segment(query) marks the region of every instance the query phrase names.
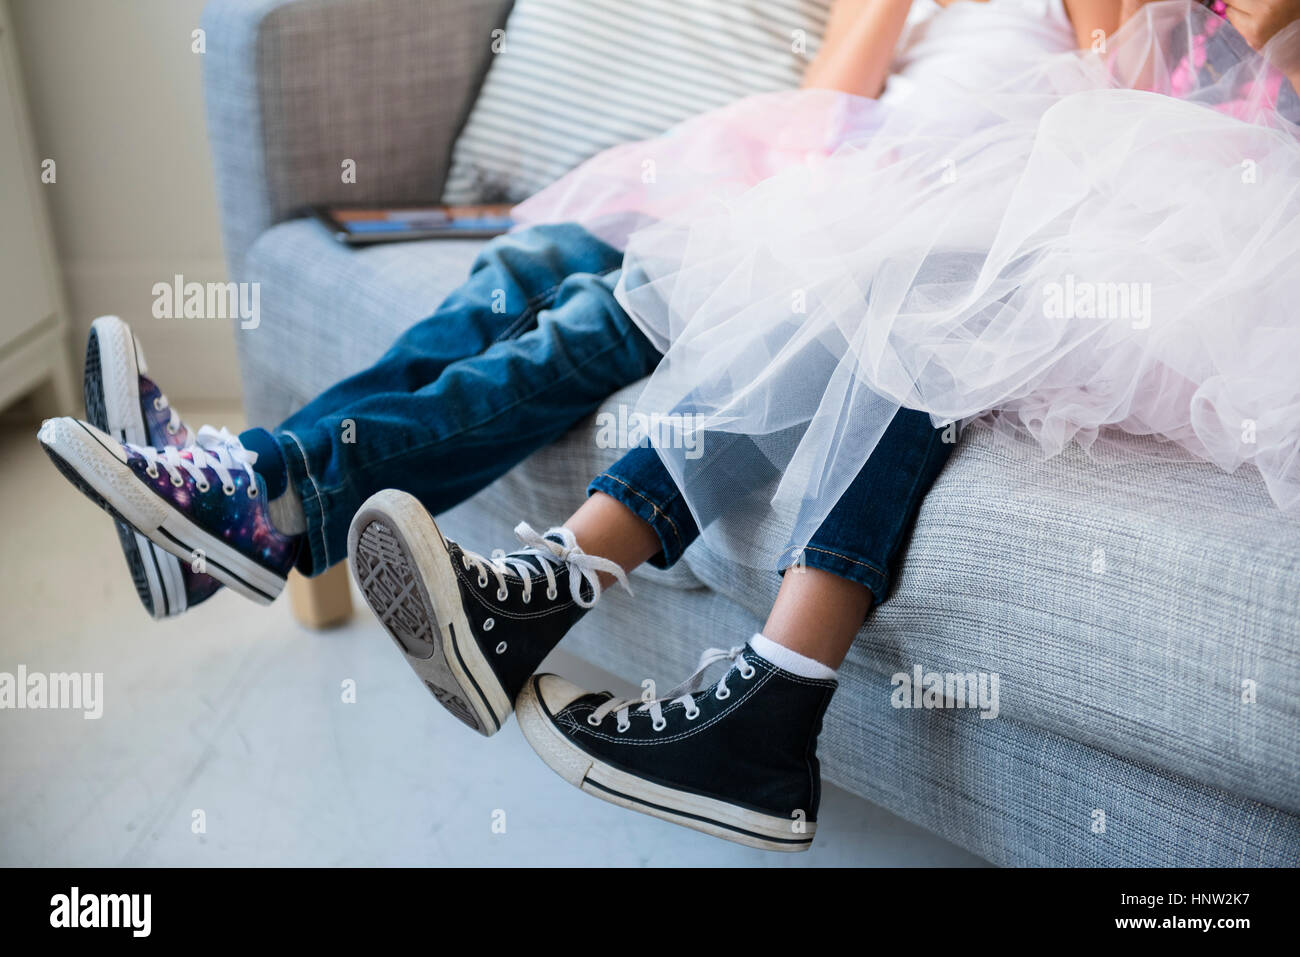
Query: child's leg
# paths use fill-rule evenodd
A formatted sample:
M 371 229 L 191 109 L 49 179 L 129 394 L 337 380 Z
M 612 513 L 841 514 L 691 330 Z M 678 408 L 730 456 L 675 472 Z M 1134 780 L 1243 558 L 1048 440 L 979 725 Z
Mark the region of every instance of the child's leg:
M 768 639 L 832 668 L 838 668 L 872 605 L 886 600 L 921 504 L 956 445 L 944 440 L 945 431 L 935 429 L 926 414 L 901 409 L 883 435 L 863 470 L 847 488 L 804 549 L 785 555 L 783 584 L 762 632 Z
M 280 524 L 314 533 L 298 564 L 304 574 L 314 574 L 342 559 L 347 525 L 360 502 L 381 487 L 407 487 L 394 478 L 377 486 L 357 474 L 362 467 L 379 470 L 397 455 L 408 456 L 411 474 L 461 479 L 470 492 L 455 487 L 428 503 L 438 512 L 490 482 L 474 475 L 475 454 L 491 456 L 491 434 L 472 442 L 459 470 L 421 466 L 417 459 L 423 423 L 449 424 L 443 435 L 471 431 L 486 415 L 462 398 L 457 385 L 467 383 L 499 388 L 504 366 L 498 360 L 510 356 L 519 339 L 536 331 L 543 316 L 562 302 L 579 305 L 568 312 L 603 319 L 622 312 L 608 295 L 621 267 L 622 253 L 573 223 L 532 227 L 491 240 L 477 258 L 466 281 L 446 297 L 432 315 L 408 329 L 376 363 L 329 388 L 271 432 L 257 427 L 240 435 L 242 443 L 259 454 L 259 470 L 266 476 L 272 500 L 283 490 L 291 492 L 282 508 L 293 507 Z M 357 494 L 338 499 L 333 491 L 352 488 Z M 485 364 L 459 367 L 460 363 L 483 356 Z M 633 339 L 620 329 L 611 333 L 613 339 Z M 411 488 L 423 498 L 438 490 Z M 442 377 L 458 370 L 458 384 Z
M 601 492 L 594 492 L 563 526 L 571 531 L 584 551 L 607 558 L 628 572 L 662 552 L 661 543 L 652 526 L 640 518 L 619 501 Z M 603 571 L 600 575 L 602 587 L 610 587 L 616 579 L 609 573 Z
M 478 492 L 535 451 L 558 440 L 613 392 L 649 374 L 662 358 L 612 296 L 617 274 L 571 276 L 562 282 L 551 306 L 541 313 L 537 327 L 516 338 L 499 341 L 478 355 L 450 364 L 437 379 L 413 392 L 399 391 L 372 393 L 305 426 L 292 422 L 275 437 L 283 454 L 283 469 L 300 498 L 308 537 L 297 567 L 308 575 L 345 557 L 348 527 L 359 506 L 372 494 L 391 487 L 410 492 L 436 515 Z
M 669 567 L 679 559 L 688 545 L 698 537 L 698 528 L 677 487 L 655 450 L 644 443 L 629 451 L 590 483 L 587 499 L 564 524 L 575 536 L 583 551 L 611 559 L 627 572 L 648 560 L 661 567 Z M 602 575 L 602 585 L 609 586 L 613 579 Z
M 628 572 L 644 562 L 670 553 L 674 560 L 697 534 L 694 522 L 669 483 L 671 479 L 653 451 L 645 446 L 630 453 L 593 483 L 593 492 L 565 524 L 585 552 L 612 560 Z M 800 564 L 793 573 L 786 574 L 762 632 L 767 638 L 834 669 L 838 668 L 873 604 L 875 596 L 865 584 L 813 566 Z M 901 424 L 884 442 L 898 444 L 907 430 L 909 440 L 922 433 L 931 452 L 922 459 L 929 470 L 936 470 L 948 456 L 944 445 L 932 445 L 928 420 L 912 420 Z M 934 478 L 922 472 L 914 484 L 919 494 L 909 514 Z M 825 551 L 828 537 L 818 536 L 812 545 Z M 863 479 L 863 488 L 880 489 L 884 483 Z M 601 572 L 602 585 L 607 587 L 615 582 L 612 575 Z M 858 504 L 849 495 L 845 510 Z M 910 525 L 911 515 L 906 514 L 901 525 Z
M 308 431 L 320 422 L 370 396 L 397 393 L 414 393 L 435 381 L 452 363 L 480 354 L 497 342 L 516 338 L 536 327 L 540 313 L 553 305 L 565 278 L 581 275 L 602 276 L 620 268 L 623 254 L 575 224 L 553 224 L 537 226 L 500 236 L 487 243 L 477 257 L 465 282 L 446 296 L 431 315 L 412 326 L 373 365 L 331 386 L 273 431 Z
M 687 682 L 647 703 L 588 692 L 552 675 L 537 675 L 524 684 L 516 705 L 522 730 L 539 755 L 569 782 L 603 799 L 735 841 L 766 849 L 803 850 L 812 843 L 820 790 L 815 749 L 823 715 L 836 686 L 835 674 L 874 601 L 884 600 L 919 505 L 952 450 L 924 415 L 903 411 L 891 424 L 871 458 L 786 573 L 763 632 L 729 651 L 708 651 L 699 671 Z M 658 545 L 653 561 L 673 560 L 694 533 L 694 525 L 662 468 L 659 477 L 645 460 L 633 475 L 622 471 L 626 459 L 592 485 L 617 502 L 601 502 L 593 495 L 571 521 L 584 548 L 600 543 L 616 550 L 626 570 L 655 545 L 643 531 L 651 530 Z M 725 659 L 733 666 L 717 683 L 700 690 L 704 665 Z
M 354 573 L 367 600 L 425 685 L 453 714 L 486 736 L 496 733 L 509 715 L 519 691 L 558 642 L 597 600 L 603 588 L 617 581 L 626 582 L 625 572 L 647 560 L 670 565 L 698 533 L 655 450 L 644 447 L 633 450 L 592 483 L 592 495 L 566 525 L 549 530 L 543 539 L 524 524 L 517 531 L 527 547 L 500 559 L 488 559 L 444 538 L 426 508 L 409 494 L 386 489 L 365 502 L 352 522 L 348 546 Z M 644 522 L 624 500 L 654 518 Z
M 807 568 L 787 573 L 761 633 L 770 640 L 834 670 L 841 664 L 873 604 L 873 596 L 865 585 L 816 568 Z
M 428 506 L 441 511 L 474 493 L 536 449 L 555 440 L 610 393 L 650 372 L 660 357 L 612 297 L 618 272 L 563 274 L 569 267 L 617 265 L 617 253 L 575 226 L 558 239 L 498 247 L 440 313 L 405 336 L 379 364 L 327 392 L 276 435 L 255 429 L 241 437 L 208 435 L 206 451 L 172 461 L 176 450 L 132 452 L 116 440 L 87 431 L 73 420 L 52 420 L 40 438 L 58 466 L 84 491 L 154 543 L 184 561 L 196 560 L 220 581 L 261 602 L 276 596 L 293 561 L 307 574 L 344 557 L 349 522 L 363 500 L 378 489 L 395 486 L 413 489 Z M 449 363 L 458 327 L 475 348 L 490 335 L 485 316 L 493 314 L 496 291 L 518 304 L 512 321 L 483 352 Z

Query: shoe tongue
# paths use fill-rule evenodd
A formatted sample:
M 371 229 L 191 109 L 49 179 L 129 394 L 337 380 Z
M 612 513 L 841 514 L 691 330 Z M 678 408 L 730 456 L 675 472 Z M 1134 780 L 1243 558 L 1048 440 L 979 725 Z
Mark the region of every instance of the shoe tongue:
M 519 562 L 533 570 L 534 574 L 540 575 L 544 575 L 543 564 L 542 560 L 536 552 L 526 551 L 521 551 L 508 554 L 504 557 L 512 563 Z M 552 568 L 558 575 L 559 570 L 553 564 Z
M 557 573 L 566 565 L 557 553 L 539 548 L 526 548 L 509 554 L 505 557 L 514 560 L 518 559 L 526 562 L 538 572 L 542 572 L 542 563 L 541 555 L 546 555 L 552 559 L 551 566 Z M 548 533 L 541 537 L 547 542 L 556 546 L 561 552 L 565 547 L 565 541 L 555 533 Z

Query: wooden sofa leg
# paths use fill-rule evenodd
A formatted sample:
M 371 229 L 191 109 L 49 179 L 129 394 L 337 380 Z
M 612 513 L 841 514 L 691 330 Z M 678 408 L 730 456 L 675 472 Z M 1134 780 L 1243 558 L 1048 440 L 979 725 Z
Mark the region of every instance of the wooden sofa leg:
M 307 628 L 322 629 L 341 624 L 349 619 L 353 612 L 347 563 L 339 562 L 321 575 L 309 579 L 295 570 L 291 572 L 287 583 L 293 615 L 298 622 Z

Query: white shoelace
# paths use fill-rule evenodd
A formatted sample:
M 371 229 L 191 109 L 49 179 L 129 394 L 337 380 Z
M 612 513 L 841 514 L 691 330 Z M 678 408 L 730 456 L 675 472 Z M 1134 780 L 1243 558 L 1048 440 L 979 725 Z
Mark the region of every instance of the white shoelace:
M 513 530 L 525 548 L 507 556 L 502 549 L 495 550 L 489 559 L 470 551 L 462 551 L 463 567 L 478 571 L 478 586 L 487 587 L 489 571 L 495 576 L 498 586 L 497 601 L 507 600 L 506 576 L 512 573 L 523 581 L 523 601 L 526 605 L 532 598 L 532 579 L 538 570 L 523 557 L 534 557 L 545 575 L 548 584 L 546 597 L 552 601 L 559 595 L 555 570 L 566 565 L 570 568 L 570 590 L 574 601 L 583 608 L 593 608 L 602 591 L 598 573 L 602 571 L 612 575 L 630 594 L 631 589 L 623 569 L 613 561 L 585 553 L 578 545 L 572 532 L 564 527 L 551 528 L 543 536 L 526 523 L 522 522 Z M 590 586 L 592 593 L 590 600 L 582 598 L 581 586 L 584 581 Z M 560 538 L 558 542 L 547 536 Z
M 733 663 L 743 680 L 749 681 L 757 670 L 741 657 L 745 646 L 737 646 L 727 650 L 711 648 L 702 653 L 696 672 L 663 696 L 644 702 L 639 699 L 624 699 L 612 698 L 595 709 L 587 718 L 589 725 L 598 726 L 612 712 L 616 713 L 617 729 L 620 733 L 627 731 L 630 726 L 629 712 L 634 706 L 639 711 L 649 711 L 654 731 L 662 731 L 667 723 L 663 716 L 664 704 L 683 704 L 687 720 L 695 720 L 701 711 L 692 696 L 699 691 L 703 675 L 713 664 L 725 660 Z M 718 700 L 725 700 L 731 693 L 726 683 L 731 667 L 718 681 L 714 694 Z
M 166 395 L 160 393 L 152 402 L 153 406 L 156 411 L 169 411 L 170 415 L 166 430 L 169 435 L 175 435 L 179 430 L 181 423 L 180 415 L 177 410 L 171 407 Z
M 195 441 L 183 449 L 169 446 L 161 449 L 127 444 L 128 448 L 141 455 L 148 464 L 146 472 L 151 478 L 157 478 L 159 464 L 166 471 L 173 485 L 180 486 L 184 481 L 182 471 L 189 474 L 199 492 L 207 492 L 211 486 L 203 472 L 208 469 L 214 472 L 222 482 L 222 490 L 227 495 L 233 495 L 236 488 L 230 471 L 240 467 L 249 477 L 249 497 L 256 497 L 257 484 L 253 467 L 257 460 L 257 453 L 244 448 L 237 437 L 224 428 L 218 430 L 206 424 L 199 429 Z M 182 451 L 190 453 L 190 458 L 181 455 Z

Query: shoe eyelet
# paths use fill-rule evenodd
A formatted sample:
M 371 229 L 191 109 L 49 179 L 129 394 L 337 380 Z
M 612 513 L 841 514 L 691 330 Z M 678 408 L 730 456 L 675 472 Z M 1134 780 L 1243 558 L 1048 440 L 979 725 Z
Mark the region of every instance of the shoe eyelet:
M 740 676 L 745 680 L 750 680 L 756 674 L 756 670 L 753 666 L 749 666 L 748 671 L 740 670 Z
M 211 484 L 205 481 L 201 484 L 196 483 L 196 489 L 201 493 L 207 493 L 211 489 Z
M 652 722 L 652 727 L 656 732 L 661 731 L 667 726 L 667 721 L 661 717 L 661 718 L 656 721 Z
M 170 481 L 173 486 L 178 488 L 184 486 L 184 481 L 183 476 L 177 475 L 170 476 Z
M 152 479 L 157 479 L 160 473 L 157 468 L 153 466 L 146 467 L 145 474 Z
M 162 403 L 161 397 L 155 397 L 152 401 L 152 405 L 155 411 L 162 411 L 164 407 Z
M 169 424 L 165 428 L 166 433 L 169 435 L 176 435 L 180 431 Z
M 546 595 L 547 599 L 553 601 L 557 598 L 558 594 L 557 590 L 553 588 L 548 588 Z
M 521 599 L 523 604 L 527 605 L 531 603 L 532 592 L 527 592 L 522 595 Z
M 503 654 L 507 649 L 507 643 L 504 641 L 502 641 L 497 645 L 495 650 L 497 654 Z
M 686 720 L 694 720 L 698 718 L 702 710 L 697 707 L 694 711 L 689 711 L 685 713 Z
M 587 722 L 590 726 L 594 727 L 598 727 L 602 723 L 601 720 L 593 720 L 595 716 L 594 712 L 587 716 Z
M 496 594 L 496 599 L 499 601 L 505 601 L 508 599 L 509 595 L 508 591 L 502 587 Z
M 461 556 L 461 563 L 463 568 L 468 569 L 470 566 L 468 559 L 463 553 Z
M 235 494 L 236 488 L 234 485 L 227 485 L 223 484 L 222 489 L 223 493 L 227 496 L 231 496 Z
M 621 734 L 627 732 L 631 726 L 630 722 L 627 723 L 616 725 L 617 732 Z
M 478 585 L 480 588 L 488 586 L 488 579 L 485 575 L 481 575 L 478 580 Z
M 720 686 L 715 692 L 715 698 L 718 700 L 725 700 L 730 697 L 730 690 L 724 686 Z
M 257 485 L 251 482 L 246 491 L 248 499 L 257 499 L 259 492 Z
M 482 627 L 484 631 L 488 631 L 492 630 L 495 624 L 494 618 L 488 617 L 484 622 Z

